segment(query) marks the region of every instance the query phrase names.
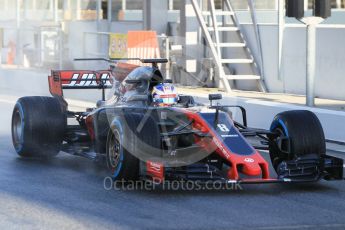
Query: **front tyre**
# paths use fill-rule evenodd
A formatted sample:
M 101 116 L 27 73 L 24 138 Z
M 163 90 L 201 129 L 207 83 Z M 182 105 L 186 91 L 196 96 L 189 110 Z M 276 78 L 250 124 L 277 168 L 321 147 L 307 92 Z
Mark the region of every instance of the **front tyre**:
M 65 113 L 58 99 L 51 97 L 24 97 L 19 99 L 15 105 L 12 116 L 12 123 L 11 128 L 13 145 L 18 155 L 22 157 L 38 157 L 49 158 L 57 155 L 60 150 L 67 122 Z
M 106 153 L 106 160 L 108 168 L 111 170 L 112 174 L 113 180 L 118 181 L 134 181 L 138 179 L 139 175 L 139 160 L 124 148 L 124 138 L 126 135 L 126 131 L 123 126 L 123 119 L 117 119 L 114 120 L 108 134 L 107 140 Z
M 295 159 L 310 154 L 314 154 L 319 157 L 326 152 L 325 136 L 320 121 L 314 113 L 304 110 L 293 110 L 284 112 L 277 115 L 272 122 L 270 130 L 278 135 L 277 139 L 271 142 L 269 150 L 273 166 L 276 169 L 281 162 Z M 276 143 L 279 142 L 279 145 Z
M 151 117 L 145 119 L 145 115 L 140 113 L 127 113 L 120 117 L 115 117 L 112 123 L 108 134 L 106 152 L 106 159 L 108 167 L 112 172 L 113 179 L 117 181 L 135 181 L 139 179 L 140 164 L 140 160 L 145 162 L 148 161 L 152 161 L 160 156 L 160 135 L 158 126 Z M 143 126 L 140 125 L 143 120 Z

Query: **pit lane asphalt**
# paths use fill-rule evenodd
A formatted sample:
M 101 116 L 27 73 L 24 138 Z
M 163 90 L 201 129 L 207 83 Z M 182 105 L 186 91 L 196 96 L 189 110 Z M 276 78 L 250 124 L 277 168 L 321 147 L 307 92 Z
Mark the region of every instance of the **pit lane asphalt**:
M 85 159 L 61 153 L 52 161 L 27 160 L 18 158 L 11 144 L 10 129 L 11 114 L 14 103 L 13 97 L 9 99 L 2 96 L 0 102 L 0 229 L 80 229 L 84 228 L 91 229 L 345 229 L 345 181 L 331 182 L 322 181 L 316 184 L 294 185 L 249 185 L 243 186 L 243 190 L 217 191 L 143 191 L 105 190 L 103 186 L 103 180 L 108 174 L 106 170 Z

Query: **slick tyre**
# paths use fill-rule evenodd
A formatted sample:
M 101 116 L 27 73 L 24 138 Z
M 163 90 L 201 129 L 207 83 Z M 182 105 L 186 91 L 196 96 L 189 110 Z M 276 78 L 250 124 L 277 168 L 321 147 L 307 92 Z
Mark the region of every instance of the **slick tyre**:
M 13 145 L 18 155 L 22 157 L 31 157 L 50 158 L 55 156 L 59 153 L 62 143 L 67 121 L 65 113 L 57 98 L 49 97 L 24 97 L 19 99 L 15 105 L 12 116 L 12 121 L 11 128 Z
M 160 145 L 158 126 L 154 124 L 153 120 L 150 117 L 144 124 L 142 131 L 137 130 L 138 127 L 143 118 L 143 114 L 127 114 L 121 117 L 116 117 L 113 121 L 107 137 L 106 158 L 108 168 L 112 171 L 112 176 L 115 181 L 123 181 L 125 182 L 138 180 L 139 174 L 140 160 L 146 161 L 148 156 L 159 149 Z M 151 151 L 150 154 L 146 151 L 148 147 Z M 143 152 L 148 155 L 143 156 Z
M 308 154 L 315 154 L 319 156 L 325 154 L 326 150 L 325 138 L 323 129 L 319 120 L 315 114 L 309 111 L 303 110 L 296 110 L 292 111 L 289 111 L 278 114 L 274 119 L 271 125 L 271 131 L 278 134 L 282 137 L 289 137 L 289 146 L 284 148 L 290 150 L 283 152 L 274 144 L 270 144 L 269 152 L 270 152 L 272 162 L 275 169 L 281 161 L 285 160 L 289 160 Z

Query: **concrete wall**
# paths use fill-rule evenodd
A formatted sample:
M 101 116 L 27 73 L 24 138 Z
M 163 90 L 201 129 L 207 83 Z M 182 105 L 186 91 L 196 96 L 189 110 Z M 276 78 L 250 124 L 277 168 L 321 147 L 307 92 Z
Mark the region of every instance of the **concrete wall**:
M 50 91 L 49 93 L 48 76 L 50 75 L 50 71 L 42 71 L 31 69 L 20 69 L 4 68 L 0 68 L 0 95 L 7 94 L 12 94 L 22 96 L 51 96 Z M 71 99 L 89 102 L 96 102 L 101 99 L 101 90 L 96 89 L 94 90 L 64 90 L 64 95 L 67 99 Z M 106 92 L 106 97 L 109 98 L 111 97 L 110 93 L 111 89 Z
M 273 10 L 258 10 L 256 11 L 257 19 L 258 23 L 262 24 L 267 23 L 271 24 L 276 23 L 278 23 L 278 15 L 277 11 Z M 332 9 L 332 16 L 326 20 L 323 24 L 345 24 L 345 16 L 344 18 L 345 10 L 343 9 Z M 236 13 L 238 18 L 241 23 L 252 23 L 250 12 L 241 10 L 237 10 Z M 292 23 L 293 24 L 299 23 L 299 21 L 294 18 L 286 18 L 285 20 L 288 24 Z M 305 16 L 311 16 L 313 11 L 309 10 L 305 12 Z
M 278 70 L 278 38 L 277 40 L 278 29 L 276 25 L 259 24 L 261 34 L 261 38 L 264 62 L 265 80 L 268 88 L 270 92 L 299 94 L 305 94 L 306 80 L 306 27 L 299 25 L 288 25 L 285 29 L 283 47 L 282 70 L 282 74 L 279 79 Z M 316 66 L 316 82 L 315 88 L 317 97 L 335 99 L 345 100 L 345 92 L 343 89 L 345 86 L 345 48 L 344 44 L 345 38 L 345 27 L 336 27 L 320 26 L 317 30 L 317 48 L 316 53 L 317 57 Z M 255 43 L 252 25 L 246 24 L 242 26 L 245 33 L 250 34 L 247 37 L 253 38 L 249 41 L 250 45 Z M 255 44 L 252 49 L 254 56 L 258 55 Z
M 168 9 L 168 1 L 154 0 L 145 0 L 144 3 L 144 28 L 148 30 L 154 30 L 158 33 L 156 34 L 161 34 L 166 33 L 168 20 L 167 13 L 166 9 Z
M 23 93 L 24 96 L 25 94 L 29 95 L 46 96 L 50 95 L 49 91 L 48 80 L 49 71 L 42 71 L 34 70 L 20 69 L 0 68 L 0 94 L 4 94 L 6 92 Z

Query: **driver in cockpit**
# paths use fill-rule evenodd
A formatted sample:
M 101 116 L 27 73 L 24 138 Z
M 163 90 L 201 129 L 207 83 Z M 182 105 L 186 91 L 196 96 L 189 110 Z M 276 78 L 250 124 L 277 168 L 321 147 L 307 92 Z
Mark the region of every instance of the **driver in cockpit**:
M 169 83 L 160 83 L 152 88 L 152 97 L 154 106 L 158 106 L 163 107 L 172 106 L 178 103 L 179 98 L 176 90 L 173 84 Z

